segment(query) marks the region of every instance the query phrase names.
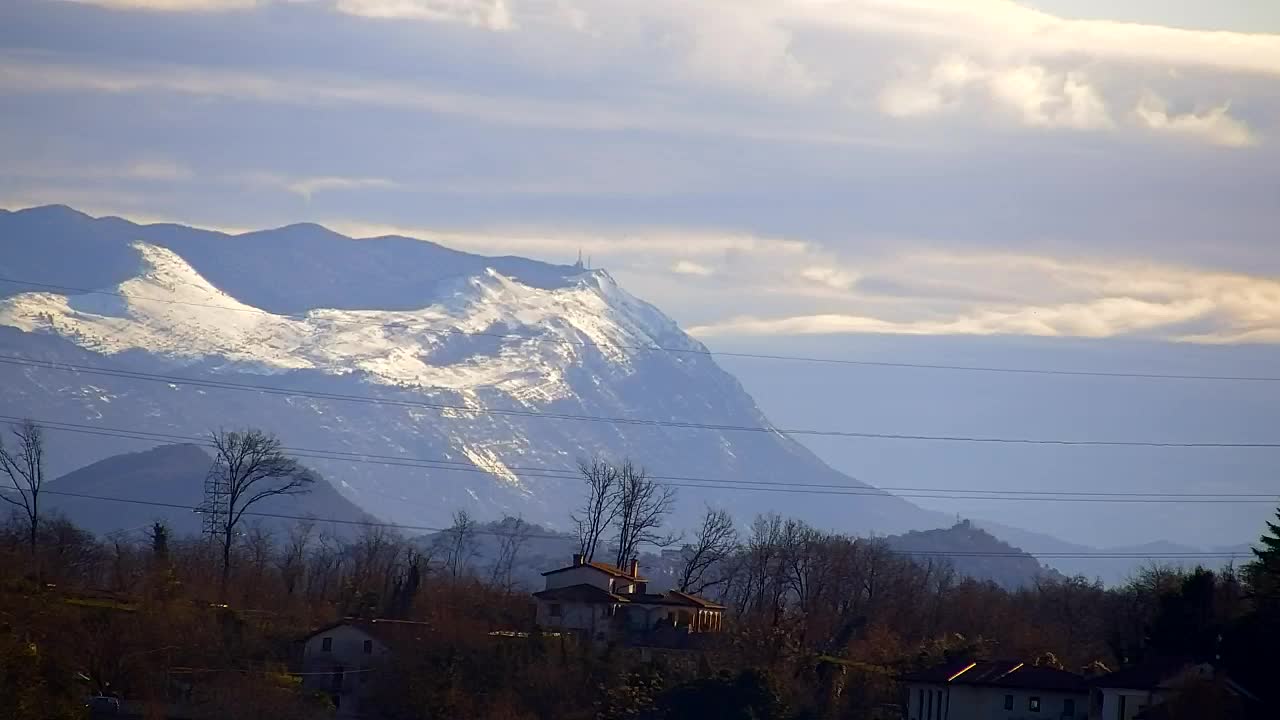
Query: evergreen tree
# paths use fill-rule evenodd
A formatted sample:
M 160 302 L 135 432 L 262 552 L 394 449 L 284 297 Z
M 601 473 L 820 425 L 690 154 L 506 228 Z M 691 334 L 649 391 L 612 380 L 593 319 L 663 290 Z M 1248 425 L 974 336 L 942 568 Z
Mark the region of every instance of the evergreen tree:
M 1256 602 L 1263 606 L 1274 608 L 1280 604 L 1280 524 L 1267 522 L 1268 534 L 1264 533 L 1260 538 L 1261 547 L 1252 549 L 1256 559 L 1245 566 L 1245 577 L 1249 585 L 1250 592 Z M 1277 520 L 1280 521 L 1280 508 L 1276 513 Z
M 155 521 L 150 531 L 149 536 L 151 543 L 153 559 L 162 562 L 168 559 L 168 550 L 170 531 L 166 524 L 161 521 Z

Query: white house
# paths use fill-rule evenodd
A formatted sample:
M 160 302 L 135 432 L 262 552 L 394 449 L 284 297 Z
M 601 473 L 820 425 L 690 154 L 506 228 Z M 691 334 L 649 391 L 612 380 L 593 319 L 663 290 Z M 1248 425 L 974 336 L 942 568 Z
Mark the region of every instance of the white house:
M 369 620 L 347 619 L 316 630 L 304 638 L 302 658 L 302 675 L 304 689 L 327 693 L 335 704 L 337 718 L 361 718 L 362 706 L 368 704 L 375 674 L 384 667 L 395 651 L 420 641 L 427 636 L 430 628 L 426 623 L 376 619 Z
M 648 581 L 639 575 L 638 560 L 633 559 L 625 570 L 611 564 L 585 560 L 582 555 L 575 554 L 571 565 L 544 573 L 546 589 L 533 594 L 537 602 L 537 622 L 541 627 L 571 632 L 594 642 L 640 639 L 656 632 L 670 632 L 690 634 L 716 632 L 722 628 L 723 606 L 704 598 L 676 591 L 648 593 Z
M 952 662 L 905 676 L 901 679 L 908 693 L 906 720 L 1086 720 L 1088 716 L 1089 689 L 1084 676 L 1044 666 L 1036 666 L 1014 661 L 975 662 L 966 660 Z
M 1101 676 L 1092 681 L 1090 720 L 1134 720 L 1174 696 L 1189 682 L 1213 680 L 1220 681 L 1229 692 L 1251 702 L 1256 702 L 1257 698 L 1233 681 L 1222 675 L 1210 664 L 1170 661 L 1148 663 Z

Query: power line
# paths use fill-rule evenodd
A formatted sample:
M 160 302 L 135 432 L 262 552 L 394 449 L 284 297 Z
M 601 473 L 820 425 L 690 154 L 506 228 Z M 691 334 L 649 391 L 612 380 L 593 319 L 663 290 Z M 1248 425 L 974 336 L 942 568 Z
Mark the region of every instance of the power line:
M 669 487 L 700 489 L 752 491 L 818 495 L 924 499 L 1058 502 L 1090 502 L 1148 504 L 1270 504 L 1280 501 L 1280 495 L 1250 494 L 1215 494 L 1101 493 L 1038 491 L 997 490 L 935 489 L 931 492 L 887 492 L 890 488 L 843 486 L 767 481 L 742 481 L 655 475 L 650 477 Z M 345 453 L 282 446 L 282 450 L 297 457 L 342 462 L 363 463 L 416 469 L 479 473 L 493 476 L 493 471 L 478 465 L 441 465 L 439 461 L 424 459 Z M 159 441 L 180 442 L 208 447 L 212 444 L 206 438 L 53 422 L 34 421 L 52 430 L 154 442 Z M 515 477 L 560 480 L 572 480 L 578 477 L 573 471 L 544 468 L 542 473 L 526 471 Z M 0 420 L 18 421 L 17 417 L 0 415 Z M 678 481 L 661 481 L 668 477 L 673 477 Z M 985 494 L 956 494 L 978 492 Z
M 293 389 L 276 386 L 250 384 L 195 378 L 22 358 L 9 355 L 0 355 L 0 363 L 43 368 L 53 370 L 193 386 L 398 407 L 411 407 L 484 416 L 500 416 L 600 423 L 614 425 L 734 432 L 741 432 L 868 439 L 998 444 L 1179 448 L 1280 449 L 1280 443 L 1248 442 L 1185 442 L 1085 440 L 912 434 L 810 429 L 795 429 L 587 415 L 498 408 L 477 408 L 455 404 L 397 399 Z M 428 387 L 423 389 L 448 390 L 444 388 Z
M 866 491 L 870 495 L 880 495 L 886 492 L 932 492 L 1010 495 L 1159 498 L 1245 498 L 1270 502 L 1280 498 L 1280 493 L 1196 493 L 1030 490 L 981 488 L 952 488 L 861 485 L 707 478 L 695 476 L 650 474 L 647 478 L 680 482 L 717 483 Z M 443 458 L 429 458 L 288 446 L 282 446 L 284 450 L 296 453 L 324 454 L 323 459 L 358 462 L 384 460 L 396 463 L 419 463 L 428 468 L 494 474 L 501 471 L 539 473 L 527 477 L 549 477 L 555 479 L 579 479 L 580 470 L 548 467 L 515 466 L 498 463 L 488 466 L 470 461 L 460 461 Z M 155 439 L 183 443 L 208 444 L 208 437 L 158 433 L 141 430 L 0 415 L 0 420 L 15 422 L 31 419 L 38 424 L 55 429 L 71 431 L 82 430 L 95 434 L 104 433 L 111 437 L 122 432 L 136 439 Z
M 1060 558 L 1150 559 L 1240 558 L 1251 557 L 1251 553 L 1233 552 L 1143 553 L 1111 551 L 1067 553 L 1063 552 L 1050 552 L 1042 553 L 1005 551 L 993 552 L 971 551 L 939 551 L 888 549 L 893 554 L 914 556 L 969 557 L 1011 557 Z M 350 520 L 278 513 L 246 511 L 245 516 L 370 527 L 381 527 L 400 530 L 414 530 L 428 532 L 449 532 L 452 528 L 391 523 L 369 520 Z M 185 510 L 196 512 L 200 510 L 199 506 L 50 490 L 42 490 L 41 494 L 46 494 L 105 502 L 113 502 Z M 544 534 L 525 534 L 524 538 L 572 541 L 573 537 L 567 534 Z M 474 534 L 505 536 L 511 534 L 502 531 L 477 529 Z
M 1133 372 L 1087 371 L 1056 369 L 864 360 L 811 356 L 725 351 L 716 351 L 704 348 L 684 348 L 656 345 L 615 344 L 618 349 L 779 361 L 785 361 L 854 366 L 1007 374 L 1172 380 L 1250 382 L 1280 382 L 1280 376 L 1264 376 Z M 274 313 L 254 307 L 235 307 L 190 301 L 130 295 L 125 293 L 0 277 L 0 282 L 84 294 L 105 295 L 140 301 L 189 306 L 262 315 L 270 317 L 303 321 L 309 319 L 305 313 Z M 601 344 L 592 341 L 523 336 L 518 334 L 463 330 L 456 328 L 434 328 L 426 332 L 437 334 L 452 334 L 573 346 L 602 348 Z M 374 323 L 352 319 L 328 318 L 329 322 L 359 325 L 363 327 L 404 328 L 405 322 Z

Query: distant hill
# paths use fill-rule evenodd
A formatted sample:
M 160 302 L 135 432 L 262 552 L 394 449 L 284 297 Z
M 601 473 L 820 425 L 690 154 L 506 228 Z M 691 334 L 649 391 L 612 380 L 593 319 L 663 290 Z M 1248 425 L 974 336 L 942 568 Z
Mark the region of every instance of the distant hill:
M 97 534 L 145 529 L 157 520 L 163 520 L 178 535 L 195 534 L 201 531 L 201 516 L 189 509 L 203 502 L 204 481 L 213 459 L 199 445 L 163 445 L 146 451 L 111 456 L 49 482 L 43 506 L 50 512 L 63 515 L 80 527 Z M 319 530 L 336 535 L 348 535 L 358 532 L 359 527 L 346 523 L 375 520 L 338 493 L 328 481 L 312 472 L 316 480 L 307 494 L 268 498 L 254 505 L 250 512 L 312 517 L 322 520 L 337 520 L 341 523 L 319 523 Z M 295 523 L 292 519 L 246 516 L 246 526 L 260 524 L 275 531 L 283 531 Z M 68 493 L 145 501 L 155 505 L 81 498 L 52 493 Z
M 1062 577 L 1057 571 L 1040 564 L 1035 557 L 997 538 L 966 520 L 950 528 L 911 532 L 886 538 L 886 542 L 896 551 L 912 554 L 922 560 L 932 558 L 949 561 L 959 574 L 981 580 L 989 580 L 1004 588 L 1013 589 L 1031 584 L 1037 577 Z

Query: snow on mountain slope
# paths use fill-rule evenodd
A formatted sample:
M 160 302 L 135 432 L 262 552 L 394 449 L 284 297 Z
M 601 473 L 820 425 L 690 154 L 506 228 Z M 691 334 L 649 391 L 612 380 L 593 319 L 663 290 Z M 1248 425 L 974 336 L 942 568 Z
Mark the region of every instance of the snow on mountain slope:
M 139 225 L 50 206 L 0 216 L 0 273 L 37 282 L 99 290 L 95 293 L 6 290 L 0 298 L 0 353 L 56 362 L 285 389 L 272 393 L 0 363 L 0 404 L 11 413 L 60 422 L 192 437 L 217 427 L 256 426 L 276 432 L 355 502 L 379 517 L 408 524 L 441 525 L 461 506 L 488 520 L 509 512 L 552 527 L 564 527 L 580 493 L 575 463 L 591 456 L 634 459 L 655 474 L 703 479 L 680 482 L 676 523 L 688 523 L 707 503 L 729 509 L 743 519 L 772 510 L 845 531 L 890 533 L 945 525 L 946 519 L 887 494 L 834 497 L 724 487 L 725 481 L 802 481 L 868 487 L 831 469 L 805 448 L 783 435 L 568 419 L 565 415 L 758 427 L 770 424 L 741 385 L 661 312 L 620 288 L 606 272 L 512 258 L 484 258 L 405 238 L 353 240 L 312 225 L 232 236 L 173 225 Z M 142 440 L 54 431 L 54 473 L 149 444 Z M 53 262 L 55 254 L 77 262 Z
M 644 309 L 603 271 L 586 271 L 569 287 L 551 290 L 530 287 L 488 268 L 483 275 L 454 281 L 441 302 L 415 311 L 354 311 L 316 309 L 299 316 L 279 315 L 244 304 L 213 286 L 173 251 L 141 242 L 133 243 L 143 262 L 142 274 L 100 294 L 60 295 L 44 292 L 18 294 L 0 302 L 0 323 L 31 332 L 49 332 L 72 339 L 80 346 L 109 356 L 136 349 L 183 361 L 219 358 L 234 366 L 226 369 L 260 373 L 307 368 L 338 375 L 362 370 L 372 380 L 389 385 L 467 391 L 488 387 L 497 388 L 524 404 L 536 406 L 571 394 L 562 368 L 578 359 L 582 346 L 589 345 L 619 369 L 630 370 L 630 349 L 656 344 L 656 336 L 672 333 L 675 325 Z M 495 353 L 458 356 L 455 340 L 475 332 L 503 340 Z M 514 332 L 537 327 L 537 331 L 520 338 Z

